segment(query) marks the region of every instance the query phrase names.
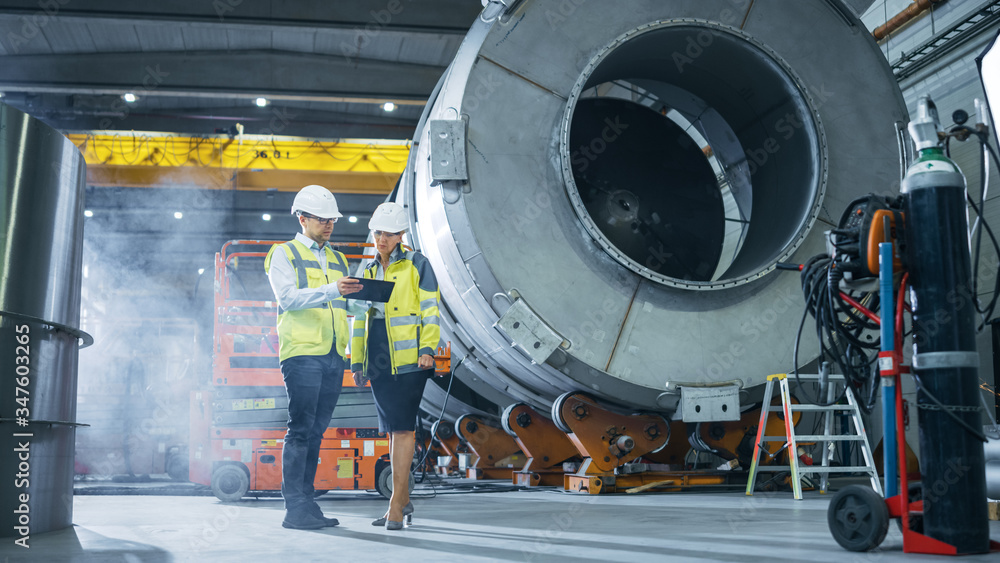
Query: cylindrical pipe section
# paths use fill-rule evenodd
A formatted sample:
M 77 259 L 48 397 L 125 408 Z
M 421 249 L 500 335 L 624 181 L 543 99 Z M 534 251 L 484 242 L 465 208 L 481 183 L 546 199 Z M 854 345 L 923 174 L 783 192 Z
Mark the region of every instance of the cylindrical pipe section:
M 919 17 L 925 12 L 937 4 L 943 3 L 946 0 L 915 0 L 909 6 L 891 18 L 884 24 L 873 30 L 872 34 L 876 41 L 881 41 L 903 27 Z
M 72 512 L 78 346 L 78 337 L 50 323 L 73 329 L 79 326 L 85 168 L 81 154 L 69 140 L 40 121 L 0 103 L 0 242 L 4 254 L 0 266 L 0 376 L 0 489 L 0 536 L 15 536 L 15 541 L 29 543 L 31 535 L 71 526 Z
M 625 10 L 620 2 L 579 2 L 566 13 L 552 11 L 544 1 L 529 0 L 505 7 L 494 4 L 471 28 L 431 105 L 426 126 L 415 134 L 414 155 L 395 198 L 411 212 L 410 240 L 430 261 L 442 285 L 442 334 L 462 363 L 454 374 L 472 390 L 500 406 L 517 400 L 546 411 L 560 394 L 582 390 L 609 404 L 670 414 L 679 402 L 679 387 L 731 383 L 756 387 L 770 374 L 789 371 L 802 300 L 797 277 L 774 272 L 777 261 L 801 262 L 826 248 L 822 232 L 835 225 L 842 207 L 875 186 L 894 186 L 900 175 L 896 124 L 906 121 L 905 105 L 885 59 L 859 19 L 827 2 L 733 2 L 729 0 L 633 0 Z M 799 358 L 807 362 L 818 350 L 805 340 Z
M 1000 500 L 1000 438 L 992 437 L 984 448 L 984 456 L 986 460 L 986 470 L 987 496 L 994 500 Z M 995 436 L 998 427 L 990 425 L 989 430 Z
M 1000 461 L 1000 438 L 995 437 L 997 431 L 1000 427 L 996 426 L 990 426 L 989 428 L 994 437 L 990 439 L 984 448 L 984 456 L 987 461 Z
M 987 515 L 983 443 L 978 436 L 982 426 L 979 411 L 978 366 L 967 219 L 965 179 L 955 164 L 946 158 L 938 147 L 923 149 L 919 160 L 909 169 L 902 185 L 907 246 L 906 253 L 912 291 L 914 340 L 913 368 L 918 385 L 917 397 L 923 500 L 924 534 L 956 547 L 959 553 L 981 553 L 989 550 L 989 529 Z
M 986 469 L 987 495 L 990 499 L 996 500 L 1000 500 L 1000 460 L 986 462 Z

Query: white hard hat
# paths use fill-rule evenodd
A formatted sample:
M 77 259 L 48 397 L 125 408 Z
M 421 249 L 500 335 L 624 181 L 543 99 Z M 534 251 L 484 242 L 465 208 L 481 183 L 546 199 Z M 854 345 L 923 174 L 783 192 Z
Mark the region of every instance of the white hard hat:
M 291 209 L 291 213 L 304 212 L 325 219 L 337 218 L 341 217 L 335 197 L 329 190 L 322 186 L 316 185 L 309 185 L 301 189 L 295 197 Z
M 400 204 L 393 202 L 387 202 L 379 205 L 373 213 L 368 225 L 370 230 L 376 230 L 396 233 L 397 232 L 405 231 L 409 226 L 409 220 L 406 211 Z

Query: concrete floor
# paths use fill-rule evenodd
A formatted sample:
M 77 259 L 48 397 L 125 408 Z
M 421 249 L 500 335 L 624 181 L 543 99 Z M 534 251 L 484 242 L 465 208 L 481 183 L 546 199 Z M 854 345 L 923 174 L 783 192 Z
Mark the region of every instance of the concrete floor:
M 206 496 L 76 496 L 73 528 L 31 537 L 29 550 L 15 546 L 10 538 L 0 539 L 0 562 L 128 562 L 275 561 L 282 563 L 321 561 L 387 562 L 452 561 L 575 561 L 735 561 L 764 560 L 782 562 L 923 561 L 955 559 L 902 554 L 902 539 L 894 523 L 878 553 L 847 553 L 832 539 L 825 519 L 830 496 L 807 491 L 805 500 L 795 502 L 789 493 L 761 493 L 749 498 L 741 492 L 688 493 L 588 496 L 547 489 L 482 493 L 460 493 L 451 488 L 427 499 L 415 499 L 414 525 L 398 533 L 370 526 L 370 520 L 384 512 L 387 502 L 374 493 L 330 493 L 318 500 L 327 514 L 339 518 L 342 526 L 315 532 L 281 529 L 283 512 L 280 498 L 269 498 L 225 504 Z M 961 561 L 999 561 L 1000 555 L 964 556 Z M 992 538 L 1000 540 L 1000 522 L 991 522 Z

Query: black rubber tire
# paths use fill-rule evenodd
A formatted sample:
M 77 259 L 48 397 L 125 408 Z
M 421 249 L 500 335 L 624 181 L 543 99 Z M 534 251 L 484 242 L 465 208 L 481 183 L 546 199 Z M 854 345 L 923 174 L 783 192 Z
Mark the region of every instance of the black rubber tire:
M 431 433 L 437 438 L 441 440 L 446 440 L 454 436 L 454 425 L 449 423 L 444 423 L 439 420 L 434 423 L 431 428 Z
M 214 495 L 220 500 L 224 502 L 235 502 L 240 500 L 249 490 L 249 476 L 246 470 L 242 466 L 234 464 L 225 464 L 217 467 L 213 472 L 211 482 L 211 488 Z
M 376 481 L 376 491 L 386 499 L 390 499 L 392 494 L 393 485 L 392 484 L 392 469 L 390 463 L 385 463 L 379 472 Z M 415 480 L 412 471 L 409 476 L 409 490 L 412 494 L 415 486 Z
M 922 483 L 918 482 L 912 482 L 908 484 L 908 500 L 911 502 L 922 500 Z M 923 534 L 923 518 L 922 514 L 909 515 L 909 523 L 911 531 Z M 896 519 L 896 524 L 901 532 L 903 528 L 902 519 Z
M 888 509 L 883 498 L 871 488 L 861 485 L 851 485 L 841 490 L 833 497 L 828 508 L 828 525 L 834 538 L 845 550 L 863 552 L 877 548 L 884 540 L 888 531 L 889 521 Z
M 189 482 L 189 461 L 185 451 L 184 455 L 180 454 L 174 454 L 169 457 L 166 463 L 166 472 L 173 480 L 183 482 Z

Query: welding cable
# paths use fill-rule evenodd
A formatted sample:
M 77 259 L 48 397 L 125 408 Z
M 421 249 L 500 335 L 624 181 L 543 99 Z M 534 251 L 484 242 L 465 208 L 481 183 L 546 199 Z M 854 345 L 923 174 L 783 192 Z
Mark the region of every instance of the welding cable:
M 798 369 L 798 353 L 806 317 L 810 313 L 816 321 L 816 335 L 820 351 L 817 361 L 821 364 L 828 358 L 837 364 L 847 383 L 860 392 L 863 400 L 859 401 L 859 406 L 863 412 L 869 413 L 875 405 L 877 395 L 876 374 L 873 368 L 878 358 L 867 351 L 879 348 L 878 342 L 865 342 L 860 338 L 864 331 L 878 328 L 878 324 L 861 313 L 854 306 L 861 306 L 862 302 L 872 302 L 876 298 L 870 293 L 857 300 L 851 298 L 847 301 L 841 298 L 839 284 L 843 276 L 832 259 L 825 255 L 816 255 L 803 265 L 801 277 L 803 293 L 806 304 L 797 333 L 793 354 L 793 367 L 798 393 L 810 403 L 822 406 L 830 406 L 841 401 L 846 396 L 846 387 L 832 403 L 805 390 Z
M 967 201 L 976 213 L 977 219 L 971 237 L 976 238 L 973 254 L 973 284 L 972 289 L 973 303 L 977 311 L 982 317 L 982 322 L 977 329 L 977 332 L 982 331 L 993 315 L 1000 292 L 1000 276 L 998 276 L 993 290 L 993 296 L 986 307 L 982 307 L 978 299 L 978 284 L 981 250 L 981 242 L 983 230 L 987 232 L 996 252 L 1000 255 L 1000 246 L 994 233 L 984 215 L 985 200 L 988 187 L 988 173 L 986 156 L 989 155 L 1000 170 L 1000 161 L 993 149 L 983 138 L 979 137 L 982 149 L 980 171 L 980 200 L 978 205 L 972 200 L 970 194 L 966 194 Z M 981 228 L 977 228 L 981 222 Z
M 901 355 L 903 350 L 904 330 L 904 315 L 905 297 L 908 284 L 909 273 L 905 272 L 901 278 L 897 295 L 895 327 L 894 333 L 895 343 L 894 350 Z
M 970 240 L 975 239 L 974 249 L 972 253 L 973 265 L 973 304 L 976 310 L 981 316 L 982 322 L 977 328 L 977 332 L 982 331 L 993 315 L 1000 295 L 1000 277 L 999 275 L 993 289 L 993 296 L 988 305 L 983 307 L 978 298 L 978 280 L 981 248 L 982 233 L 984 229 L 989 236 L 995 250 L 1000 254 L 1000 245 L 997 240 L 983 215 L 988 187 L 988 165 L 987 156 L 1000 170 L 1000 159 L 988 140 L 988 133 L 962 125 L 951 128 L 945 142 L 945 154 L 950 157 L 950 141 L 953 134 L 964 133 L 969 137 L 974 137 L 979 141 L 981 149 L 980 162 L 980 199 L 978 204 L 972 200 L 970 195 L 966 192 L 966 197 L 969 204 L 977 214 L 977 219 L 970 234 Z M 982 228 L 978 227 L 981 221 Z
M 451 391 L 452 385 L 456 377 L 455 373 L 468 357 L 466 354 L 451 371 L 451 377 L 446 391 L 446 395 L 437 422 L 431 425 L 432 430 L 435 426 L 440 424 L 444 417 Z M 430 441 L 421 460 L 416 465 L 411 468 L 411 476 L 418 468 L 423 467 L 432 448 L 433 441 L 435 437 L 432 432 Z M 428 495 L 419 495 L 414 498 L 432 498 L 438 494 L 433 480 L 428 480 L 432 488 L 432 494 Z M 426 477 L 426 471 L 421 481 L 422 482 Z
M 805 392 L 798 370 L 799 363 L 798 359 L 800 342 L 806 319 L 810 314 L 817 319 L 818 294 L 822 289 L 821 283 L 817 283 L 817 274 L 824 266 L 830 262 L 829 258 L 823 255 L 817 255 L 810 259 L 803 265 L 802 274 L 802 283 L 806 304 L 799 325 L 793 349 L 793 372 L 796 380 L 797 390 L 797 395 L 801 394 L 810 403 L 823 406 L 829 406 L 840 401 L 846 395 L 846 387 L 832 403 L 827 403 Z M 821 349 L 819 361 L 823 358 L 823 345 L 821 340 Z M 818 280 L 826 280 L 825 276 L 821 276 Z

